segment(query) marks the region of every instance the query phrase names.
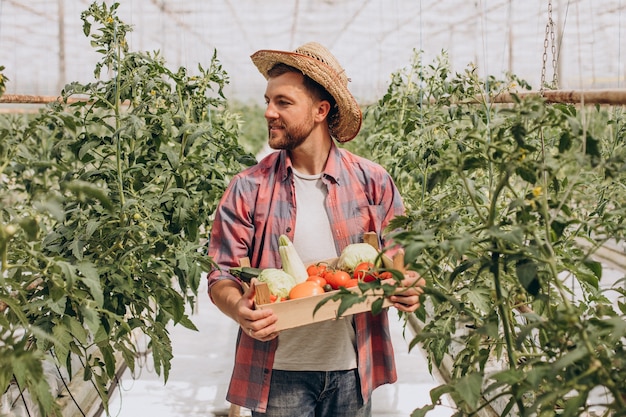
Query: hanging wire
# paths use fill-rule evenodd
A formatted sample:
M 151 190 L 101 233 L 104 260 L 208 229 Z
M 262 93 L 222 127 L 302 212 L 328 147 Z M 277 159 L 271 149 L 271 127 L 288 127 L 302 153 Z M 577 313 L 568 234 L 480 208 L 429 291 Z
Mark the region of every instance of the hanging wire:
M 618 52 L 617 63 L 617 87 L 619 90 L 620 86 L 621 76 L 620 71 L 622 63 L 621 60 L 621 41 L 622 35 L 621 37 L 622 21 L 622 0 L 619 0 L 618 5 L 618 43 L 617 48 Z
M 560 55 L 562 48 L 562 43 L 565 36 L 565 29 L 567 26 L 567 19 L 568 17 L 571 0 L 568 0 L 565 9 L 563 21 L 563 24 L 560 32 L 558 38 L 557 56 L 556 59 L 557 64 L 558 66 L 561 61 L 560 60 Z
M 28 417 L 31 417 L 30 411 L 24 394 L 24 389 L 23 391 L 15 375 L 13 375 L 15 382 L 16 385 L 20 394 L 19 395 L 24 405 L 26 413 L 27 413 Z
M 82 409 L 79 403 L 74 396 L 67 383 L 62 373 L 60 368 L 57 363 L 58 363 L 58 359 L 53 350 L 49 351 L 54 360 L 54 365 L 56 369 L 60 379 L 65 389 L 78 410 L 83 417 L 87 417 L 85 413 Z
M 423 89 L 423 67 L 422 63 L 423 51 L 423 24 L 422 1 L 420 0 L 419 5 L 419 34 L 420 32 L 419 41 L 420 61 L 419 65 L 418 84 L 419 97 L 420 107 L 420 121 L 422 128 L 424 124 L 424 115 L 423 98 L 424 94 Z

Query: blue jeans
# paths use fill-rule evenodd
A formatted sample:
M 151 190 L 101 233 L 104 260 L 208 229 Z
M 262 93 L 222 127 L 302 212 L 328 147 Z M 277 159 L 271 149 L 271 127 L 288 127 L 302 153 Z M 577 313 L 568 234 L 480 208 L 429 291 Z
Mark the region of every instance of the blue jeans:
M 253 412 L 252 417 L 371 417 L 371 402 L 364 404 L 360 392 L 359 378 L 356 370 L 322 372 L 324 371 L 287 371 L 273 370 L 271 380 L 268 404 L 266 413 Z

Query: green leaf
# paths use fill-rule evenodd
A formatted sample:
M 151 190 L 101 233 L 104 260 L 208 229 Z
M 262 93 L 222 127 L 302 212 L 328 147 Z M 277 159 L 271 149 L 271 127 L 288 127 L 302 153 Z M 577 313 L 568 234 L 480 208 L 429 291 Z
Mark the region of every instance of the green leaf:
M 85 329 L 79 321 L 75 317 L 69 316 L 64 316 L 63 320 L 65 324 L 68 328 L 72 336 L 81 343 L 83 344 L 87 343 L 87 333 Z
M 99 201 L 105 209 L 111 212 L 113 211 L 114 207 L 107 195 L 104 189 L 94 184 L 88 182 L 77 180 L 75 180 L 64 185 L 70 191 L 76 195 L 79 200 L 88 199 L 94 199 Z
M 601 262 L 595 261 L 589 259 L 585 259 L 583 262 L 586 267 L 590 269 L 597 279 L 600 280 L 602 277 L 602 273 L 603 267 Z M 594 287 L 597 288 L 597 285 Z
M 431 389 L 430 394 L 431 402 L 433 403 L 437 403 L 440 401 L 441 397 L 447 394 L 454 392 L 454 389 L 452 385 L 447 384 L 443 384 Z
M 561 372 L 563 369 L 573 365 L 575 363 L 585 357 L 589 354 L 585 347 L 577 347 L 559 358 L 558 360 L 551 365 L 552 369 L 556 372 Z
M 517 384 L 525 379 L 525 375 L 522 371 L 515 369 L 505 369 L 505 370 L 493 373 L 489 377 L 495 380 L 512 386 Z
M 520 283 L 529 294 L 535 296 L 539 293 L 540 287 L 540 282 L 538 276 L 538 267 L 536 263 L 532 260 L 524 259 L 517 262 L 516 267 L 516 274 L 518 279 Z
M 577 395 L 575 395 L 566 400 L 563 408 L 563 412 L 559 416 L 566 417 L 578 417 L 584 409 L 585 404 L 588 396 L 584 393 L 580 393 Z
M 189 318 L 187 315 L 185 315 L 176 323 L 182 325 L 186 328 L 191 330 L 198 331 L 198 329 L 195 325 Z
M 83 276 L 82 282 L 87 286 L 95 302 L 97 307 L 101 308 L 104 302 L 104 298 L 103 291 L 101 286 L 100 277 L 98 271 L 96 267 L 93 263 L 89 262 L 82 262 L 77 264 L 77 269 Z
M 432 403 L 421 408 L 416 409 L 411 413 L 410 417 L 422 417 L 426 416 L 428 412 L 432 411 L 435 407 Z
M 562 132 L 559 138 L 558 147 L 559 153 L 563 153 L 571 149 L 572 145 L 572 139 L 571 135 L 569 131 L 565 131 L 563 132 Z
M 384 299 L 383 297 L 382 297 L 375 299 L 371 306 L 371 311 L 373 315 L 377 315 L 381 313 L 383 309 Z
M 466 403 L 473 408 L 477 406 L 480 398 L 483 379 L 482 374 L 474 372 L 463 376 L 454 383 L 455 390 L 463 400 Z
M 476 260 L 465 260 L 458 265 L 454 269 L 450 274 L 449 278 L 448 279 L 449 283 L 453 283 L 457 277 L 475 265 L 478 261 Z
M 450 240 L 451 244 L 454 248 L 457 253 L 457 255 L 461 257 L 465 255 L 465 254 L 470 248 L 473 242 L 472 236 L 466 235 L 461 237 L 455 238 Z
M 92 334 L 96 334 L 101 326 L 100 325 L 99 317 L 97 313 L 92 307 L 86 303 L 80 306 L 80 310 L 83 316 L 84 322 L 90 330 Z
M 519 166 L 515 169 L 515 173 L 521 177 L 522 179 L 531 184 L 535 184 L 537 181 L 537 172 L 526 165 L 521 165 L 523 166 Z
M 68 262 L 62 261 L 58 261 L 57 264 L 60 268 L 64 279 L 66 283 L 66 287 L 71 290 L 73 287 L 77 278 L 76 273 L 76 267 Z
M 100 345 L 99 347 L 102 354 L 102 358 L 104 362 L 107 375 L 111 378 L 115 377 L 116 364 L 116 360 L 111 346 L 107 344 L 108 345 Z

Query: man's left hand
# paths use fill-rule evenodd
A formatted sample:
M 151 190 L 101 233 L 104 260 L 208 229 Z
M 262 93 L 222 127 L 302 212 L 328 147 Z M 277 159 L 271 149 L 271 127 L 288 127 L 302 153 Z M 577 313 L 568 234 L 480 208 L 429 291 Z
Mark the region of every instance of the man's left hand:
M 420 306 L 420 297 L 424 292 L 422 287 L 426 284 L 424 279 L 415 271 L 405 271 L 405 278 L 400 283 L 401 288 L 402 287 L 406 289 L 389 297 L 390 300 L 398 310 L 411 313 L 416 311 Z

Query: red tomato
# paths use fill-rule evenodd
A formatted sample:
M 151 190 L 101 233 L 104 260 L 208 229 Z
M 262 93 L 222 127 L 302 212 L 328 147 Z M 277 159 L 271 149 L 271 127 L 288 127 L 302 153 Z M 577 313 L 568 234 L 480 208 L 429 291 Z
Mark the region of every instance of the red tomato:
M 353 278 L 365 282 L 370 282 L 375 280 L 377 278 L 373 272 L 374 264 L 370 262 L 360 262 L 355 268 L 353 274 Z
M 323 263 L 319 263 L 317 264 L 309 265 L 307 268 L 307 272 L 309 276 L 313 276 L 315 275 L 320 276 L 324 276 L 323 275 L 327 269 L 327 265 Z
M 308 277 L 306 281 L 311 281 L 315 282 L 322 287 L 327 284 L 327 283 L 326 279 L 318 275 L 312 275 Z
M 345 285 L 346 288 L 350 288 L 355 287 L 358 285 L 358 279 L 353 278 L 349 280 L 348 281 Z
M 352 278 L 347 272 L 340 270 L 336 270 L 328 273 L 324 276 L 328 283 L 333 289 L 337 289 L 340 287 L 345 286 L 348 281 Z
M 384 280 L 388 279 L 393 278 L 393 274 L 389 271 L 383 271 L 379 273 L 378 276 L 379 279 Z

